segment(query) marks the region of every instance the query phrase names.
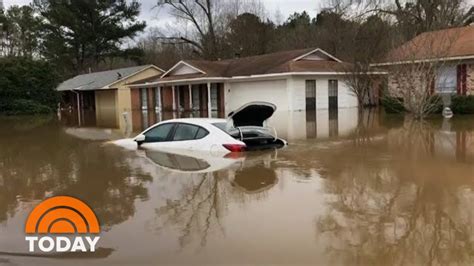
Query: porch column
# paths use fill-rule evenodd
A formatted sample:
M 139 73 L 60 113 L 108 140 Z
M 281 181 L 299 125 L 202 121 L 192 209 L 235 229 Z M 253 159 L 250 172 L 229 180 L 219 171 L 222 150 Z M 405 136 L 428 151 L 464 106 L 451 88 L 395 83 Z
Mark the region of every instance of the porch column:
M 208 103 L 207 101 L 208 111 L 208 117 L 211 118 L 212 116 L 212 111 L 211 107 L 212 109 L 211 100 L 211 84 L 209 81 L 207 84 L 207 99 Z
M 156 89 L 156 107 L 157 111 L 161 112 L 162 111 L 162 107 L 161 94 L 162 87 L 158 86 Z
M 175 91 L 175 87 L 176 86 L 172 85 L 172 108 L 174 112 L 176 109 L 176 102 Z
M 191 112 L 193 110 L 192 95 L 192 84 L 190 84 L 188 85 L 189 93 L 189 106 Z
M 82 114 L 81 99 L 81 95 L 79 91 L 77 92 L 75 92 L 77 97 L 77 108 L 78 120 L 78 124 L 80 128 L 82 125 Z

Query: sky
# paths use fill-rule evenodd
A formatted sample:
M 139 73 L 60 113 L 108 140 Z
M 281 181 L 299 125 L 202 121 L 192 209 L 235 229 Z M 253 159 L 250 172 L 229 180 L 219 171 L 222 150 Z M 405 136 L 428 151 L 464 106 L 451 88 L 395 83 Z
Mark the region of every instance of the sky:
M 284 19 L 295 12 L 301 12 L 306 10 L 310 15 L 312 17 L 316 16 L 322 1 L 316 0 L 261 0 L 265 7 L 269 18 L 273 19 L 277 12 L 281 12 Z M 165 10 L 161 9 L 153 8 L 157 1 L 155 0 L 141 0 L 142 5 L 142 9 L 140 17 L 141 20 L 145 20 L 149 26 L 164 26 L 169 23 L 173 23 L 173 19 Z M 31 3 L 31 0 L 3 0 L 5 7 L 7 8 L 12 5 L 23 5 Z

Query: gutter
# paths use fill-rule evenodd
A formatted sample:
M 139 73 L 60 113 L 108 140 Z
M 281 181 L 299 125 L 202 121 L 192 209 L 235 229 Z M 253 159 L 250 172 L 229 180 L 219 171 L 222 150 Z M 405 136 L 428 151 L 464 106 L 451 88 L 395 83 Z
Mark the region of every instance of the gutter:
M 474 55 L 469 55 L 471 56 L 463 56 L 447 57 L 428 59 L 419 59 L 403 61 L 387 62 L 370 64 L 371 67 L 383 66 L 398 65 L 409 64 L 424 63 L 429 62 L 446 61 L 465 60 L 474 59 Z
M 297 76 L 301 76 L 316 75 L 320 76 L 335 75 L 343 75 L 354 74 L 350 72 L 286 72 L 284 73 L 264 74 L 245 76 L 223 77 L 205 77 L 199 78 L 185 79 L 166 81 L 158 81 L 141 84 L 128 85 L 131 88 L 137 88 L 155 86 L 167 84 L 186 83 L 204 81 L 237 81 L 257 79 L 268 78 L 280 77 Z M 389 73 L 385 71 L 371 71 L 373 72 L 361 73 L 359 74 L 382 75 L 386 75 Z

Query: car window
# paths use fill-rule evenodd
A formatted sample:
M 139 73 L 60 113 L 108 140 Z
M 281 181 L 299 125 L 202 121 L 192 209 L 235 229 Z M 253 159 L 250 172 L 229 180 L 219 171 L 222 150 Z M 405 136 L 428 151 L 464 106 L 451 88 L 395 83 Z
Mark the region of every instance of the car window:
M 166 141 L 174 125 L 173 123 L 170 123 L 166 124 L 160 125 L 150 130 L 144 134 L 146 138 L 145 139 L 146 142 L 161 142 Z
M 229 133 L 236 129 L 231 125 L 230 125 L 226 122 L 217 122 L 219 123 L 215 123 L 211 124 L 223 131 L 227 133 Z
M 174 134 L 173 140 L 176 141 L 189 140 L 193 140 L 198 132 L 200 128 L 197 126 L 186 124 L 179 124 Z
M 201 139 L 207 136 L 209 133 L 208 131 L 202 128 L 200 128 L 196 135 L 195 139 Z

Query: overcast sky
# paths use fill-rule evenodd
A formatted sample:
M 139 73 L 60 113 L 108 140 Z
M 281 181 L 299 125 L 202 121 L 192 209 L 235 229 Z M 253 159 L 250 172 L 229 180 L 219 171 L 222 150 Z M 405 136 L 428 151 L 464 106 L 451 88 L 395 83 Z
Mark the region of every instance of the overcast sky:
M 291 14 L 295 12 L 301 12 L 305 10 L 313 17 L 316 16 L 317 12 L 319 9 L 321 1 L 317 0 L 261 0 L 267 11 L 268 16 L 272 19 L 279 10 L 285 19 Z M 153 9 L 153 7 L 157 1 L 155 0 L 142 0 L 142 11 L 140 17 L 141 20 L 146 20 L 149 26 L 165 25 L 170 22 L 172 22 L 172 18 L 167 14 L 166 10 Z M 7 8 L 12 5 L 22 5 L 31 3 L 31 0 L 3 0 L 5 7 Z
M 276 12 L 280 12 L 284 19 L 295 12 L 307 11 L 311 17 L 315 17 L 321 7 L 324 0 L 260 0 L 265 5 L 267 16 L 274 21 Z M 142 6 L 142 10 L 139 18 L 146 21 L 148 26 L 165 26 L 173 23 L 173 19 L 166 10 L 162 9 L 153 8 L 157 1 L 155 0 L 141 0 Z M 12 5 L 22 5 L 31 3 L 31 0 L 3 0 L 4 4 L 7 8 Z M 466 0 L 470 4 L 474 4 L 474 0 Z

